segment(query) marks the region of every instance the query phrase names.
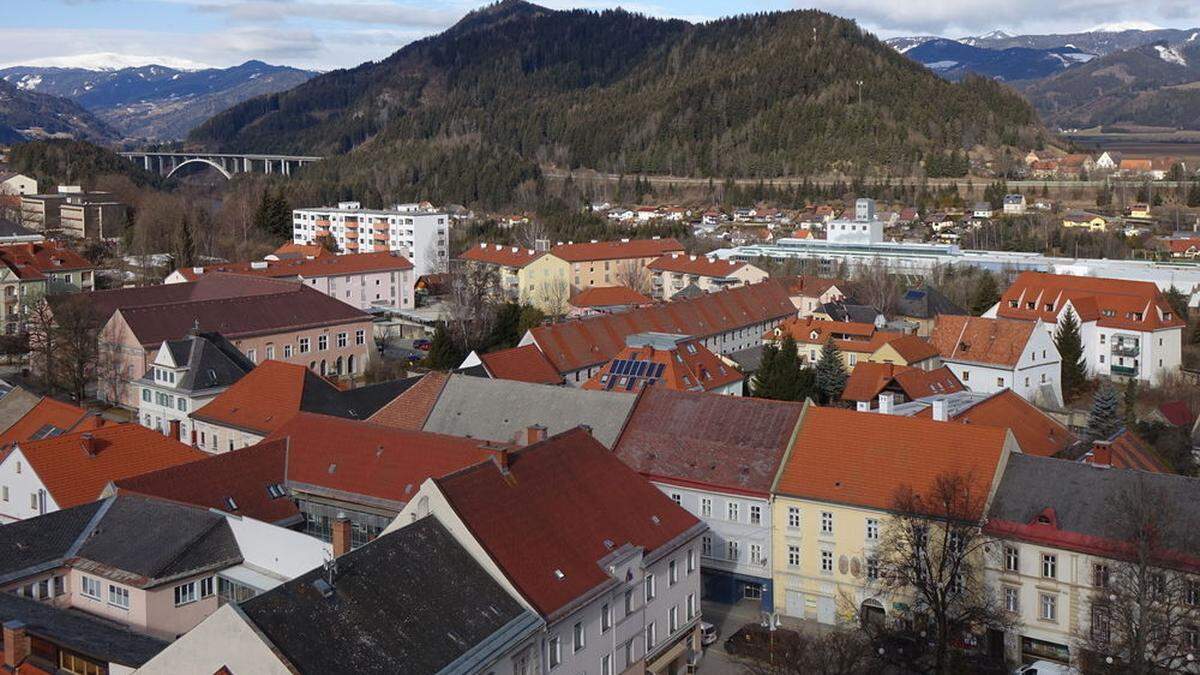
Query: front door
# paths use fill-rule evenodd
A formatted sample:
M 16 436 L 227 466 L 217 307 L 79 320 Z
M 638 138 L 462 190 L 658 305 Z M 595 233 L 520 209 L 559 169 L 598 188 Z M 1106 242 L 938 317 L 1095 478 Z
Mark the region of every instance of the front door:
M 835 621 L 835 602 L 833 598 L 823 597 L 817 597 L 817 617 L 819 622 L 823 624 L 833 624 Z

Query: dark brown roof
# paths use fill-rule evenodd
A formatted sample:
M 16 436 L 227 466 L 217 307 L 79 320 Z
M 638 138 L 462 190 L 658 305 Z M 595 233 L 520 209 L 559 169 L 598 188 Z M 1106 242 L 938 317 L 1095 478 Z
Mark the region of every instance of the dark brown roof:
M 705 485 L 763 495 L 768 493 L 793 434 L 803 406 L 797 403 L 679 391 L 650 387 L 642 393 L 613 451 L 626 463 L 649 478 L 673 483 Z
M 96 309 L 100 317 L 106 319 L 119 309 L 224 298 L 231 298 L 276 293 L 297 287 L 295 282 L 224 274 L 212 274 L 194 282 L 93 291 L 86 294 L 89 304 Z

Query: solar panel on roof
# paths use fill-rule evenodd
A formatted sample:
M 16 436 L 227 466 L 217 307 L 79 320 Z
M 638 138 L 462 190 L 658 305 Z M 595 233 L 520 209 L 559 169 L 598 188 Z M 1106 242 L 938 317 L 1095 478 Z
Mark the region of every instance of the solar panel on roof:
M 634 374 L 635 376 L 640 377 L 644 375 L 647 369 L 647 366 L 651 364 L 647 363 L 649 362 L 644 361 L 637 363 L 637 368 Z
M 663 373 L 666 364 L 658 363 L 655 368 L 652 375 L 653 378 L 659 378 Z
M 912 300 L 916 300 L 921 298 L 925 296 L 925 292 L 921 290 L 910 290 L 905 293 L 905 299 Z
M 637 381 L 634 377 L 630 377 L 628 383 L 625 387 L 626 391 L 631 391 Z
M 629 363 L 623 359 L 618 359 L 613 361 L 613 366 L 611 370 L 612 373 L 618 375 L 623 375 L 627 373 Z
M 610 376 L 605 386 L 605 390 L 611 390 L 616 383 L 618 379 L 614 376 Z

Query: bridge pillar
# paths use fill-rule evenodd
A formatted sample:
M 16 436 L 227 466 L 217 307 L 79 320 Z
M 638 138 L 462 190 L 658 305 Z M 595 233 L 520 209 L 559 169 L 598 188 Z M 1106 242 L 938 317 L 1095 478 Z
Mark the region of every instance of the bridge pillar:
M 151 159 L 150 155 L 145 155 L 143 158 L 144 169 L 148 172 L 151 171 Z

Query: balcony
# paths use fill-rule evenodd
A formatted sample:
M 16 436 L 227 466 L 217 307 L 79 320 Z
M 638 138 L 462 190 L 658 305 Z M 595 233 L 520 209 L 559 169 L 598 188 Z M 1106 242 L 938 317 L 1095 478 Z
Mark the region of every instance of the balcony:
M 1128 366 L 1112 365 L 1110 370 L 1112 375 L 1130 377 L 1136 377 L 1138 374 L 1138 368 L 1135 366 Z
M 1110 337 L 1111 343 L 1111 354 L 1119 356 L 1137 357 L 1140 353 L 1140 341 L 1137 336 L 1121 335 L 1114 335 Z

